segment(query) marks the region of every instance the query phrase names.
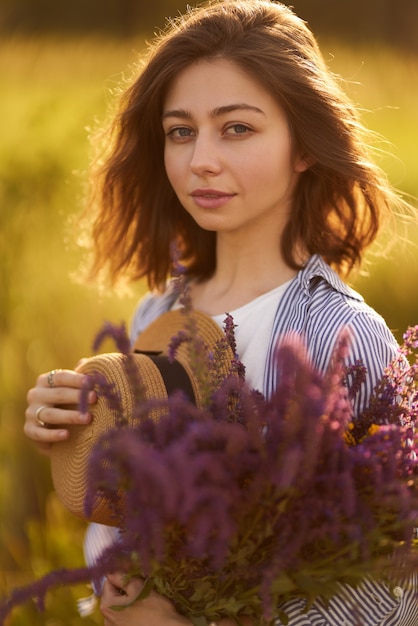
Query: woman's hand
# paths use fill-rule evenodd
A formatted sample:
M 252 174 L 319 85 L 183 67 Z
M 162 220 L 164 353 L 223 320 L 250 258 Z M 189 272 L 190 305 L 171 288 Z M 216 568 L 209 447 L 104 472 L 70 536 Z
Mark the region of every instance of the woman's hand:
M 100 607 L 101 612 L 105 618 L 104 626 L 191 626 L 191 621 L 178 614 L 170 601 L 153 591 L 145 598 L 128 607 L 138 596 L 143 586 L 143 581 L 139 579 L 132 579 L 126 583 L 126 574 L 120 572 L 107 575 L 104 585 Z M 117 606 L 127 606 L 123 610 L 119 611 L 110 608 Z
M 40 375 L 35 386 L 28 391 L 27 398 L 28 405 L 25 414 L 24 434 L 36 444 L 39 450 L 48 455 L 51 444 L 68 438 L 69 432 L 64 426 L 72 424 L 87 424 L 91 421 L 91 417 L 88 413 L 82 414 L 78 409 L 80 394 L 86 379 L 85 375 L 69 370 L 53 370 L 51 372 Z M 96 402 L 96 392 L 90 391 L 88 399 L 90 404 Z
M 129 606 L 139 595 L 143 586 L 143 581 L 139 579 L 132 579 L 126 583 L 126 575 L 122 571 L 107 575 L 103 590 L 100 607 L 101 612 L 105 618 L 104 626 L 189 626 L 193 623 L 188 619 L 178 614 L 170 601 L 153 591 L 145 598 Z M 210 626 L 236 626 L 236 621 L 228 618 L 223 618 Z M 243 615 L 240 619 L 244 626 L 253 626 L 253 621 Z M 119 611 L 110 608 L 117 606 L 127 606 L 123 610 Z

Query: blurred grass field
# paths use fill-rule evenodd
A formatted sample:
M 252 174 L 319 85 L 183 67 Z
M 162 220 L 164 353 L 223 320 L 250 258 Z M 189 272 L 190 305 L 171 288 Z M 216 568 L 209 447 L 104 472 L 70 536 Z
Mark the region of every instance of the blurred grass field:
M 117 86 L 127 65 L 134 61 L 143 44 L 143 39 L 125 41 L 98 39 L 12 39 L 0 41 L 0 397 L 0 596 L 16 585 L 32 580 L 55 567 L 70 567 L 82 564 L 81 548 L 84 524 L 64 511 L 52 493 L 47 460 L 39 456 L 22 434 L 26 394 L 39 373 L 58 367 L 73 367 L 80 357 L 90 355 L 92 339 L 104 320 L 129 322 L 133 307 L 145 286 L 135 285 L 131 294 L 121 297 L 74 282 L 71 277 L 81 261 L 80 251 L 75 247 L 72 219 L 82 208 L 84 187 L 90 152 L 87 127 L 95 126 L 95 118 L 103 119 L 110 100 L 109 91 Z M 319 42 L 332 70 L 344 76 L 350 96 L 365 109 L 364 118 L 368 125 L 390 141 L 378 147 L 394 154 L 394 158 L 382 153 L 382 163 L 394 183 L 405 193 L 418 197 L 417 152 L 418 59 L 380 48 L 354 49 L 335 42 Z M 358 276 L 354 284 L 383 316 L 399 338 L 408 324 L 418 323 L 418 225 L 412 221 L 407 228 L 408 244 L 397 243 L 387 259 L 372 258 L 369 276 Z M 98 614 L 81 620 L 76 614 L 75 597 L 89 593 L 83 588 L 58 590 L 48 595 L 46 613 L 39 616 L 31 605 L 13 612 L 10 626 L 41 625 L 53 626 L 101 624 Z M 393 239 L 392 229 L 382 238 Z

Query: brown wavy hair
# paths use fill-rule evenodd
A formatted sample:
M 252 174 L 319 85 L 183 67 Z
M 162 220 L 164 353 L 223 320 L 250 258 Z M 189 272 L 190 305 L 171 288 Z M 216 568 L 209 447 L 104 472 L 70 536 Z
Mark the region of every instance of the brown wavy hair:
M 366 143 L 367 132 L 360 122 L 357 111 L 325 63 L 315 39 L 308 26 L 285 5 L 264 0 L 229 0 L 213 2 L 191 10 L 168 25 L 167 29 L 156 39 L 136 76 L 121 97 L 119 110 L 111 126 L 106 158 L 93 175 L 93 193 L 89 211 L 93 219 L 92 234 L 95 258 L 92 267 L 93 278 L 105 270 L 112 284 L 123 276 L 130 279 L 147 278 L 150 288 L 162 288 L 171 270 L 173 243 L 177 248 L 189 274 L 199 279 L 211 277 L 216 261 L 216 233 L 202 230 L 181 206 L 170 185 L 164 167 L 164 137 L 161 118 L 167 90 L 180 72 L 198 60 L 224 58 L 234 62 L 263 85 L 276 99 L 287 115 L 295 150 L 313 165 L 300 176 L 294 195 L 293 207 L 280 244 L 284 259 L 291 268 L 300 268 L 294 252 L 301 248 L 308 254 L 318 253 L 343 276 L 360 263 L 365 249 L 376 237 L 382 216 L 397 199 L 381 169 L 374 163 Z

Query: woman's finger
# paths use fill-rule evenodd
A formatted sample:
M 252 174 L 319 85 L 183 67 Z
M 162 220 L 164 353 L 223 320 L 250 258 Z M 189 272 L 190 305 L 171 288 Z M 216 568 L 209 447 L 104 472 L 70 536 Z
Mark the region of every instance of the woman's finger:
M 133 578 L 127 579 L 127 575 L 121 572 L 109 574 L 106 577 L 105 588 L 107 583 L 107 595 L 111 598 L 113 605 L 127 605 L 134 601 L 140 593 L 143 587 L 143 580 L 138 578 Z
M 76 410 L 58 408 L 46 405 L 41 405 L 35 409 L 32 405 L 26 409 L 26 420 L 24 426 L 24 432 L 27 437 L 39 442 L 47 442 L 51 443 L 57 441 L 67 438 L 69 432 L 64 428 L 69 425 L 84 425 L 90 423 L 92 418 L 89 413 L 83 414 Z
M 70 387 L 82 389 L 86 380 L 86 376 L 73 370 L 63 369 L 58 369 L 42 374 L 38 377 L 37 386 L 53 388 L 60 387 Z

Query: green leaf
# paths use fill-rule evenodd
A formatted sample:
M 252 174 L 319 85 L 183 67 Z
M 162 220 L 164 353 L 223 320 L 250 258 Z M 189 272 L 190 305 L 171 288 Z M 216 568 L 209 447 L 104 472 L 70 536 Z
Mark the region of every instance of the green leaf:
M 190 598 L 190 602 L 198 602 L 204 600 L 209 601 L 213 595 L 214 591 L 213 586 L 209 581 L 202 580 L 195 583 L 195 590 L 193 594 Z
M 273 583 L 271 587 L 271 593 L 285 594 L 295 590 L 296 588 L 295 582 L 283 571 L 279 576 L 277 576 Z
M 277 616 L 283 624 L 285 626 L 287 626 L 289 622 L 289 618 L 287 614 L 284 612 L 280 610 Z
M 193 625 L 196 626 L 208 626 L 208 622 L 206 618 L 203 616 L 195 616 L 189 618 Z
M 144 583 L 143 587 L 141 591 L 135 600 L 136 601 L 142 600 L 148 597 L 151 591 L 153 590 L 154 586 L 154 579 L 152 578 L 147 578 Z

